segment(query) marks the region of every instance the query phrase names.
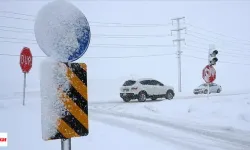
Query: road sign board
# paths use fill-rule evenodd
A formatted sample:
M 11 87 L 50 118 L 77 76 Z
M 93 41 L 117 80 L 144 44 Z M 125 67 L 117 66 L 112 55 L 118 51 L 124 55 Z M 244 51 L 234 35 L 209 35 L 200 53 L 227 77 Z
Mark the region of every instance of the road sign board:
M 206 83 L 212 83 L 216 78 L 216 72 L 215 68 L 211 65 L 208 65 L 203 69 L 202 73 L 202 77 Z
M 87 82 L 87 68 L 86 64 L 82 63 L 61 63 L 57 62 L 59 63 L 58 67 L 64 65 L 65 69 L 66 78 L 66 82 L 62 83 L 69 86 L 66 88 L 59 84 L 57 86 L 57 91 L 58 97 L 57 101 L 64 105 L 64 110 L 60 110 L 62 114 L 52 126 L 56 126 L 56 131 L 52 135 L 46 136 L 48 135 L 43 135 L 43 140 L 47 141 L 48 140 L 65 139 L 69 139 L 74 137 L 87 136 L 89 132 L 88 127 L 88 105 Z M 49 114 L 52 116 L 51 111 L 45 108 L 48 106 L 43 106 L 43 98 L 42 100 L 42 124 L 47 124 L 47 120 L 45 120 L 49 117 L 45 115 L 43 119 L 43 114 Z M 50 128 L 44 127 L 42 133 L 47 133 L 50 131 L 46 131 Z M 53 108 L 55 112 L 59 109 L 56 104 Z M 48 89 L 41 89 L 41 91 L 45 91 Z M 55 76 L 60 75 L 55 72 Z M 48 110 L 48 112 L 43 112 L 44 110 Z M 50 83 L 41 83 L 44 84 L 52 84 Z
M 20 57 L 20 66 L 23 72 L 24 73 L 28 73 L 32 67 L 32 55 L 30 49 L 28 47 L 24 47 L 21 52 Z
M 75 6 L 69 2 L 65 1 L 56 1 L 49 3 L 39 10 L 38 15 L 37 13 L 34 29 L 36 40 L 41 50 L 48 56 L 61 62 L 72 62 L 78 59 L 83 56 L 86 52 L 90 44 L 91 36 L 91 32 L 89 23 L 86 17 L 82 12 L 82 11 Z M 70 14 L 71 18 L 68 17 Z M 53 21 L 53 24 L 50 22 Z M 60 28 L 57 27 L 60 26 Z

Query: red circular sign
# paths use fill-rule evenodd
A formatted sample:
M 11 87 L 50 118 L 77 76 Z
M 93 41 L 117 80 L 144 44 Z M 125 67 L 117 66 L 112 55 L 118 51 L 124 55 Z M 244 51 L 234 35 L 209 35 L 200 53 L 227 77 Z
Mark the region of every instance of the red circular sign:
M 202 76 L 205 82 L 208 83 L 212 83 L 216 78 L 216 71 L 214 67 L 210 65 L 208 65 L 203 69 L 202 74 Z
M 20 65 L 23 72 L 24 73 L 28 73 L 32 67 L 32 55 L 30 49 L 28 47 L 24 47 L 21 52 L 20 57 Z

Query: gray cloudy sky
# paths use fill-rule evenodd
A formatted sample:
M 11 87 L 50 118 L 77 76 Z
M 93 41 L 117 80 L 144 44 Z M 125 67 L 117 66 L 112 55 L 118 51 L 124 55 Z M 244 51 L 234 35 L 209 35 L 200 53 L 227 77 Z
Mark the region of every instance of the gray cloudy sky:
M 176 55 L 156 56 L 152 57 L 130 58 L 86 58 L 89 57 L 114 57 L 141 56 L 167 54 L 174 54 L 176 51 L 172 41 L 177 35 L 170 36 L 170 30 L 176 28 L 176 24 L 171 25 L 171 18 L 186 16 L 185 22 L 180 23 L 183 27 L 187 27 L 187 34 L 182 33 L 182 37 L 186 39 L 186 46 L 183 42 L 182 72 L 183 70 L 183 85 L 184 91 L 190 91 L 196 86 L 203 82 L 201 75 L 201 71 L 206 64 L 208 44 L 215 44 L 219 51 L 219 60 L 223 61 L 216 66 L 217 72 L 217 78 L 216 82 L 223 85 L 224 89 L 231 89 L 232 83 L 236 88 L 243 89 L 250 88 L 248 83 L 250 74 L 250 65 L 242 65 L 245 64 L 250 64 L 250 20 L 249 16 L 250 12 L 250 2 L 246 1 L 222 2 L 208 1 L 204 2 L 194 1 L 189 1 L 185 2 L 181 1 L 137 1 L 133 2 L 129 1 L 121 1 L 117 2 L 113 1 L 99 2 L 95 1 L 91 2 L 72 1 L 86 16 L 90 23 L 92 35 L 91 44 L 85 56 L 80 59 L 79 62 L 86 62 L 89 69 L 88 75 L 89 79 L 124 79 L 132 74 L 139 77 L 152 77 L 158 79 L 163 82 L 173 85 L 177 90 L 177 62 Z M 48 1 L 12 1 L 4 2 L 0 1 L 0 36 L 1 54 L 19 55 L 23 46 L 30 47 L 34 56 L 44 56 L 43 52 L 37 47 L 33 31 L 34 19 L 38 10 Z M 2 70 L 0 81 L 1 85 L 4 85 L 1 92 L 4 93 L 11 91 L 21 91 L 23 75 L 19 66 L 19 57 L 2 55 L 0 58 L 0 66 Z M 28 89 L 39 88 L 39 64 L 44 58 L 35 57 L 33 67 L 31 71 L 28 75 Z M 100 47 L 100 44 L 133 45 L 132 47 Z M 14 13 L 29 14 L 27 15 L 9 14 L 6 11 Z M 119 35 L 120 38 L 113 38 L 109 35 Z M 146 35 L 139 38 L 137 35 Z M 15 80 L 14 85 L 9 85 Z M 121 23 L 115 25 L 109 23 Z M 145 45 L 139 48 L 138 45 Z M 119 86 L 120 82 L 114 85 Z M 230 64 L 230 62 L 235 63 L 240 64 Z M 154 24 L 149 26 L 146 24 Z

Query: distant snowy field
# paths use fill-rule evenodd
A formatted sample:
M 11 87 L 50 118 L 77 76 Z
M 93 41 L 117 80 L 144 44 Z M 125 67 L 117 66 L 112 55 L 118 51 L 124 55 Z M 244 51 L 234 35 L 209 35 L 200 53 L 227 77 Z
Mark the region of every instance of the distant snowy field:
M 190 149 L 194 150 L 205 149 L 210 149 L 217 150 L 221 149 L 228 150 L 241 150 L 250 149 L 250 94 L 230 95 L 222 94 L 217 96 L 205 97 L 194 97 L 180 96 L 171 101 L 165 100 L 160 100 L 155 102 L 151 101 L 140 103 L 136 101 L 129 103 L 123 103 L 121 99 L 117 99 L 98 101 L 90 98 L 89 103 L 90 134 L 86 137 L 72 139 L 72 149 L 76 150 L 89 149 L 93 150 L 106 149 L 132 150 L 143 149 L 150 150 L 154 149 L 161 150 L 181 150 Z M 1 132 L 8 132 L 9 142 L 8 150 L 30 150 L 37 149 L 41 150 L 46 149 L 60 149 L 60 140 L 43 142 L 41 135 L 41 113 L 39 92 L 27 92 L 27 101 L 26 106 L 22 106 L 22 98 L 20 94 L 15 97 L 10 97 L 0 98 L 0 111 L 3 123 L 0 124 Z

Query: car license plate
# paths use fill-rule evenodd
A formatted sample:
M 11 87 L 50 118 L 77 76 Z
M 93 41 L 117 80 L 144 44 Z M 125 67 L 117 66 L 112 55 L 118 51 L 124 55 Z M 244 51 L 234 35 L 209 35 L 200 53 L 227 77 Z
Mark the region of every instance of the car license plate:
M 122 91 L 126 92 L 130 90 L 129 89 L 125 89 Z

